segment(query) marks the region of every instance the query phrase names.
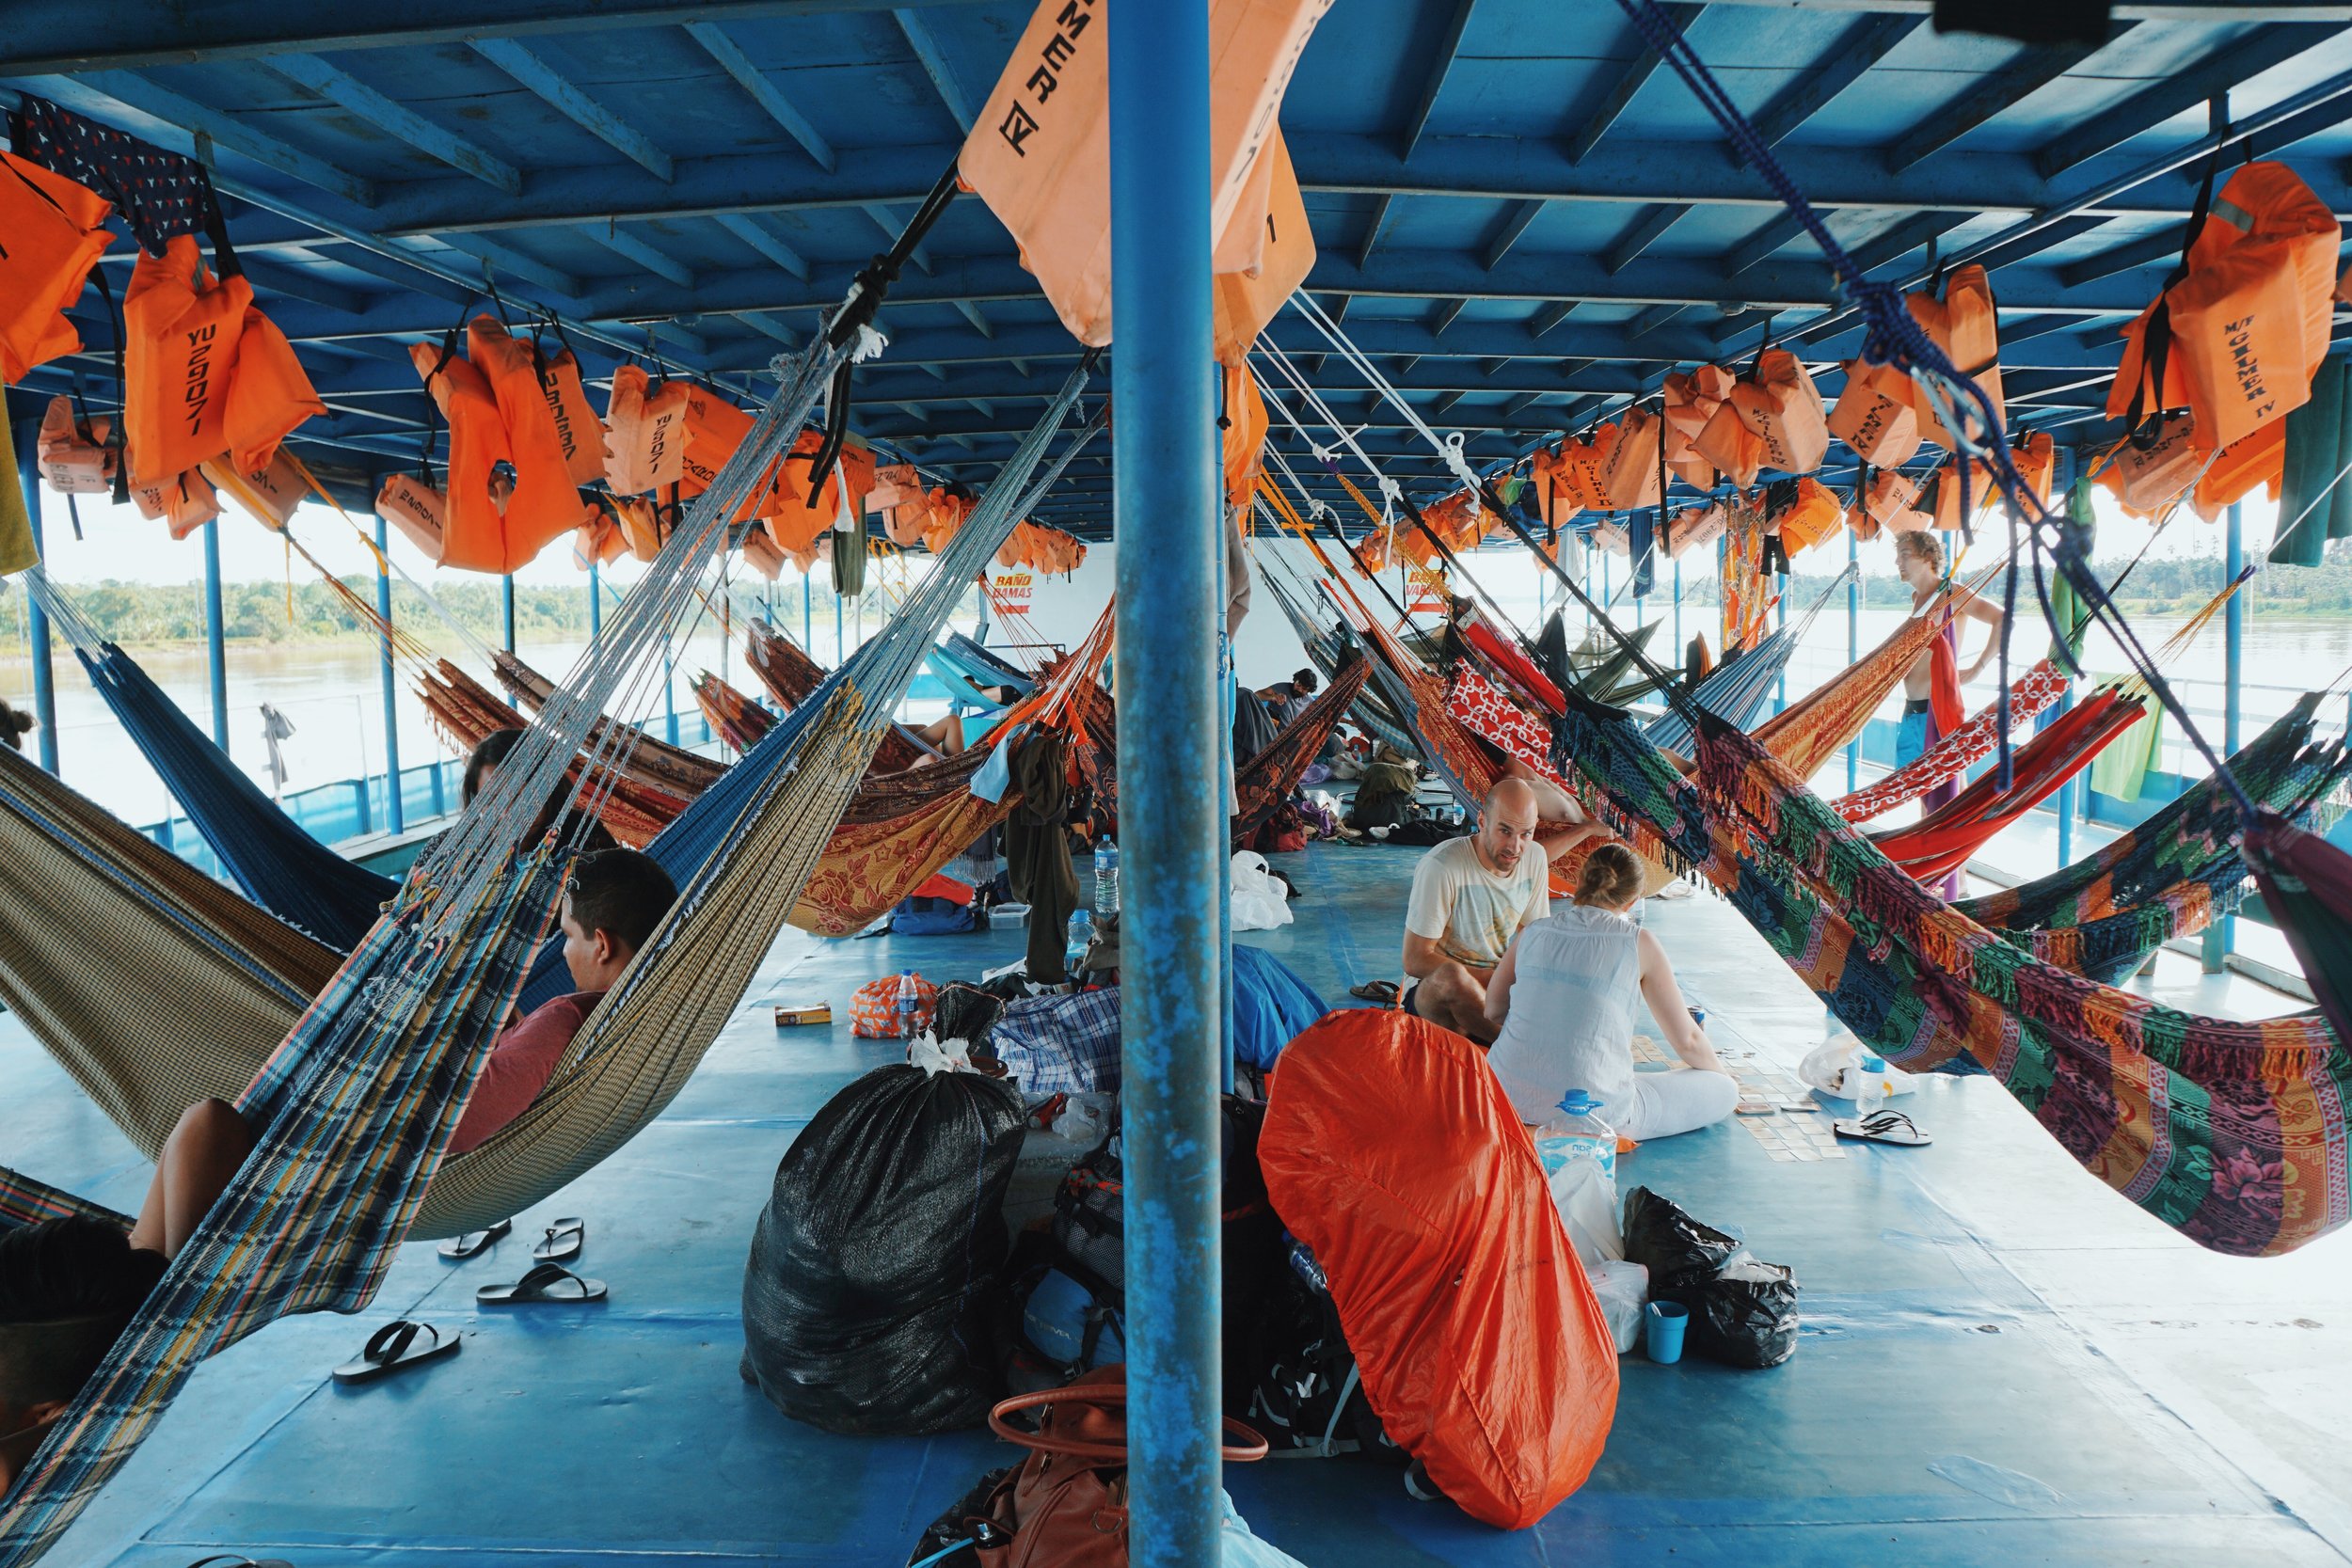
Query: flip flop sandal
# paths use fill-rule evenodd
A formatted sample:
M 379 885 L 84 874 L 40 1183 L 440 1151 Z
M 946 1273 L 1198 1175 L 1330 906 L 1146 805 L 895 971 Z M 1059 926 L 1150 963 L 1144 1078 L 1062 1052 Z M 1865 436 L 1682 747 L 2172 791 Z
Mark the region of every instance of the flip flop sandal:
M 1394 981 L 1376 979 L 1351 987 L 1349 992 L 1352 997 L 1384 1006 L 1393 1006 L 1399 999 L 1399 989 Z
M 292 1568 L 292 1564 L 283 1560 L 255 1560 L 231 1554 L 209 1556 L 199 1560 L 189 1568 Z
M 444 1338 L 433 1325 L 399 1319 L 382 1326 L 368 1339 L 359 1357 L 333 1370 L 333 1381 L 345 1386 L 370 1383 L 402 1370 L 454 1355 L 461 1349 L 462 1339 L 454 1336 Z M 431 1338 L 421 1348 L 416 1342 L 420 1331 Z
M 578 1217 L 561 1217 L 545 1228 L 542 1241 L 533 1245 L 532 1258 L 543 1262 L 564 1262 L 580 1257 L 584 1243 L 584 1220 Z
M 604 1281 L 583 1278 L 554 1263 L 540 1263 L 513 1285 L 482 1287 L 477 1292 L 477 1303 L 486 1306 L 512 1306 L 540 1304 L 580 1304 L 604 1300 L 608 1292 Z
M 510 1219 L 499 1221 L 485 1230 L 468 1232 L 442 1242 L 437 1249 L 439 1256 L 446 1259 L 464 1260 L 479 1256 L 496 1243 L 511 1233 L 514 1223 Z
M 1839 1119 L 1832 1124 L 1837 1137 L 1865 1141 L 1872 1141 L 1901 1147 L 1919 1147 L 1931 1144 L 1932 1139 L 1918 1130 L 1906 1114 L 1893 1111 L 1880 1111 L 1860 1121 Z

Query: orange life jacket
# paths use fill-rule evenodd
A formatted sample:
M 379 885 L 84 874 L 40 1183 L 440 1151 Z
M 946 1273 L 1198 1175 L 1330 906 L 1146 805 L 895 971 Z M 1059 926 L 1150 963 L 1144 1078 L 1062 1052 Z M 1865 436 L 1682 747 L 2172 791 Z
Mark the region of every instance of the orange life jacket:
M 1742 491 L 1754 486 L 1766 460 L 1766 447 L 1762 438 L 1752 431 L 1728 397 L 1717 406 L 1692 443 L 1693 451 Z
M 1637 405 L 1618 422 L 1616 439 L 1599 470 L 1600 499 L 1607 509 L 1617 510 L 1658 505 L 1661 476 L 1661 447 L 1664 426 L 1658 415 Z
M 487 379 L 469 359 L 454 351 L 453 341 L 439 347 L 427 343 L 411 345 L 411 358 L 449 426 L 444 507 L 439 550 L 417 541 L 435 563 L 480 571 L 505 572 L 501 508 L 491 488 L 495 469 L 509 457 L 506 431 Z
M 1710 547 L 1726 531 L 1729 520 L 1727 508 L 1720 502 L 1708 502 L 1702 505 L 1685 509 L 1676 514 L 1666 533 L 1665 547 L 1669 559 L 1680 559 L 1695 550 Z
M 541 356 L 537 368 L 539 384 L 564 456 L 566 470 L 575 487 L 591 484 L 605 478 L 604 432 L 588 401 L 576 356 L 566 347 L 551 356 Z
M 219 515 L 220 509 L 215 488 L 199 470 L 191 470 L 154 486 L 135 487 L 131 492 L 134 503 L 144 518 L 166 521 L 171 539 L 183 540 Z
M 1919 422 L 1913 406 L 1914 385 L 1906 372 L 1892 365 L 1871 366 L 1857 358 L 1844 362 L 1845 383 L 1825 425 L 1829 434 L 1844 443 L 1867 464 L 1891 467 L 1908 461 L 1922 444 Z
M 250 473 L 238 473 L 225 456 L 210 459 L 199 467 L 205 477 L 250 515 L 272 531 L 282 531 L 303 500 L 313 495 L 310 482 L 290 453 L 280 448 L 262 468 Z
M 746 531 L 740 551 L 744 562 L 768 581 L 777 581 L 787 560 L 787 556 L 762 529 Z
M 1850 510 L 1856 537 L 1867 542 L 1883 527 L 1891 533 L 1928 531 L 1934 528 L 1934 517 L 1913 507 L 1919 494 L 1919 484 L 1896 470 L 1884 469 L 1875 472 L 1866 489 L 1858 489 Z
M 779 478 L 767 492 L 750 503 L 760 507 L 762 524 L 773 543 L 786 551 L 808 548 L 823 533 L 860 516 L 875 475 L 870 450 L 845 444 L 833 473 L 813 498 L 808 488 L 810 467 L 825 438 L 819 431 L 804 430 L 779 468 Z
M 1796 500 L 1775 519 L 1786 554 L 1791 557 L 1829 537 L 1841 525 L 1843 509 L 1835 495 L 1817 480 L 1808 476 L 1799 480 Z
M 1828 436 L 1823 402 L 1807 371 L 1791 352 L 1769 349 L 1762 353 L 1751 376 L 1734 383 L 1726 402 L 1748 431 L 1763 443 L 1763 465 L 1788 475 L 1801 475 L 1817 470 L 1827 451 Z
M 1936 469 L 1929 481 L 1934 527 L 1944 531 L 1957 531 L 1973 523 L 1975 517 L 2002 500 L 1989 466 L 1973 460 L 1967 469 L 1967 500 L 1970 515 L 1963 518 L 1960 470 L 1955 461 L 1948 459 Z
M 374 508 L 377 514 L 405 535 L 432 562 L 441 560 L 447 505 L 444 495 L 421 477 L 404 472 L 387 475 L 379 488 Z
M 112 489 L 118 469 L 118 451 L 110 445 L 112 421 L 95 418 L 85 426 L 76 417 L 71 397 L 61 394 L 49 400 L 38 433 L 37 466 L 41 478 L 53 491 L 62 494 L 103 494 Z
M 468 326 L 468 356 L 485 378 L 507 436 L 507 455 L 516 476 L 515 493 L 504 509 L 500 546 L 504 563 L 495 569 L 508 573 L 534 558 L 548 543 L 578 528 L 582 502 L 571 475 L 563 439 L 542 384 L 532 344 L 511 335 L 495 316 L 481 313 Z
M 249 306 L 244 313 L 236 357 L 228 390 L 223 422 L 229 464 L 241 473 L 258 473 L 271 467 L 282 440 L 310 418 L 326 412 L 283 332 L 256 307 Z
M 1213 277 L 1213 339 L 1216 359 L 1228 369 L 1246 366 L 1248 353 L 1259 335 L 1294 292 L 1303 285 L 1317 257 L 1301 191 L 1278 124 L 1271 127 L 1258 162 L 1264 171 L 1265 198 L 1255 205 L 1244 200 L 1228 230 L 1263 234 L 1263 252 L 1254 263 L 1234 268 L 1217 267 Z M 1244 217 L 1252 211 L 1263 211 L 1263 222 L 1244 227 Z
M 78 299 L 90 269 L 114 238 L 103 225 L 112 204 L 79 183 L 8 152 L 0 151 L 0 384 L 20 381 L 33 367 L 81 349 L 79 333 L 63 313 Z
M 605 477 L 614 495 L 639 495 L 680 483 L 683 475 L 686 443 L 685 422 L 691 388 L 683 381 L 671 381 L 650 391 L 644 369 L 632 364 L 620 366 L 613 374 L 605 422 Z
M 1622 556 L 1629 556 L 1629 533 L 1622 524 L 1613 520 L 1607 520 L 1597 525 L 1590 535 L 1591 546 Z
M 1972 263 L 1954 268 L 1946 279 L 1943 298 L 1926 292 L 1907 295 L 1906 303 L 1915 321 L 1956 368 L 1972 378 L 1990 399 L 1995 417 L 2005 422 L 2005 407 L 1999 366 L 1996 306 L 1984 267 Z M 1956 438 L 1938 421 L 1934 405 L 1906 375 L 1902 376 L 1922 438 L 1954 451 Z M 1871 461 L 1900 461 L 1892 457 Z
M 689 383 L 686 418 L 687 441 L 684 472 L 679 482 L 681 498 L 691 499 L 705 492 L 754 427 L 756 419 L 709 388 Z M 740 521 L 752 515 L 753 500 L 735 520 Z
M 912 465 L 901 464 L 878 467 L 865 501 L 868 515 L 881 515 L 885 536 L 904 549 L 920 545 L 923 526 L 928 521 L 929 506 L 920 476 Z
M 2148 447 L 2130 437 L 2119 445 L 2097 482 L 2116 496 L 2129 514 L 2148 519 L 2155 516 L 2189 492 L 2204 470 L 2211 452 L 2200 440 L 2193 413 L 2177 411 L 2165 417 L 2155 442 Z
M 2279 499 L 2282 490 L 2286 440 L 2286 420 L 2272 420 L 2218 453 L 2192 492 L 2192 505 L 2205 522 L 2217 521 L 2222 512 L 2258 488 L 2264 488 L 2272 501 Z
M 1262 475 L 1263 451 L 1268 429 L 1268 414 L 1255 378 L 1246 362 L 1228 367 L 1224 375 L 1224 427 L 1222 431 L 1222 457 L 1228 503 L 1247 524 Z
M 1663 381 L 1663 404 L 1665 459 L 1670 471 L 1698 490 L 1711 489 L 1717 481 L 1717 468 L 1696 447 L 1697 438 L 1729 393 L 1734 381 L 1730 372 L 1718 366 L 1703 366 L 1691 373 L 1670 372 Z
M 2053 438 L 2047 431 L 2035 431 L 2011 440 L 2011 458 L 2020 477 L 2040 502 L 2046 506 L 2049 502 L 2055 464 L 2055 448 Z
M 2215 197 L 2201 225 L 2195 222 L 2180 268 L 2156 301 L 2125 329 L 2126 347 L 2107 401 L 2107 414 L 2144 425 L 2154 411 L 2186 408 L 2194 419 L 2197 444 L 2208 452 L 2231 445 L 2304 404 L 2328 342 L 2341 230 L 2331 211 L 2282 163 L 2252 162 L 2240 166 Z

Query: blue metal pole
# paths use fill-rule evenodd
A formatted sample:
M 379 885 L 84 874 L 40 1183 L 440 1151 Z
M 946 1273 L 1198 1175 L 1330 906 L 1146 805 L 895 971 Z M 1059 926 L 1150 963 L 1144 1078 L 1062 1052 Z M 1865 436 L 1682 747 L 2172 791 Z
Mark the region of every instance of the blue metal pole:
M 510 573 L 501 578 L 501 614 L 504 650 L 511 654 L 516 652 L 516 608 L 514 578 Z
M 204 525 L 205 597 L 204 601 L 214 742 L 226 753 L 230 749 L 230 738 L 225 662 L 224 614 L 217 518 Z
M 1848 583 L 1847 607 L 1849 628 L 1849 669 L 1859 662 L 1859 626 L 1860 588 L 1858 572 Z M 1846 789 L 1849 794 L 1858 788 L 1858 772 L 1862 740 L 1858 735 L 1846 748 Z M 1858 564 L 1858 540 L 1850 528 L 1848 531 L 1850 566 Z
M 1686 645 L 1682 624 L 1683 592 L 1682 567 L 1677 558 L 1673 563 L 1673 629 L 1677 657 L 1679 660 Z
M 1134 914 L 1121 952 L 1130 1384 L 1128 1427 L 1134 1562 L 1140 1568 L 1200 1568 L 1219 1557 L 1220 1276 L 1218 1213 L 1217 886 L 1226 873 L 1217 794 L 1195 783 L 1216 764 L 1216 554 L 1220 551 L 1210 282 L 1208 7 L 1195 3 L 1108 7 L 1110 197 L 1114 265 L 1115 522 L 1120 689 L 1138 718 L 1120 730 L 1123 876 Z
M 602 621 L 600 570 L 596 564 L 592 562 L 589 569 L 590 602 L 589 614 L 592 650 L 600 644 Z
M 803 651 L 809 651 L 813 636 L 813 577 L 804 574 L 803 584 Z
M 388 792 L 387 831 L 396 835 L 404 832 L 405 826 L 398 735 L 397 685 L 389 628 L 392 612 L 391 586 L 388 564 L 380 559 L 376 589 L 377 610 L 386 626 L 380 637 L 380 668 L 384 715 Z M 389 550 L 388 524 L 380 515 L 376 521 L 376 544 L 379 553 Z
M 29 593 L 24 595 L 32 665 L 33 699 L 38 729 L 38 754 L 41 768 L 56 776 L 59 770 L 50 618 Z M 38 422 L 29 419 L 20 422 L 17 461 L 24 499 L 37 553 L 42 551 L 41 498 L 38 462 Z
M 2235 753 L 2241 743 L 2245 602 L 2243 594 L 2232 595 L 2225 608 L 2224 756 Z M 2224 915 L 2208 930 L 2204 968 L 2217 972 L 2225 966 L 2228 956 L 2234 951 L 2235 915 Z M 2233 581 L 2244 565 L 2242 507 L 2233 501 L 2227 510 L 2225 550 L 2225 581 Z
M 1775 603 L 1775 621 L 1777 629 L 1785 629 L 1787 621 L 1788 597 L 1792 578 L 1784 578 L 1782 593 Z M 1788 661 L 1784 660 L 1775 683 L 1774 712 L 1778 713 L 1786 708 L 1787 670 Z

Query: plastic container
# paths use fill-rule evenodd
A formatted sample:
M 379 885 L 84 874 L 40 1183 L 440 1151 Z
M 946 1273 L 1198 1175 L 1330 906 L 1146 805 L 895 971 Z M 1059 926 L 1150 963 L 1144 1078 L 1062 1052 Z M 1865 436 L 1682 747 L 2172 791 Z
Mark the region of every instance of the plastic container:
M 1689 1317 L 1687 1308 L 1677 1303 L 1666 1301 L 1653 1301 L 1645 1307 L 1645 1348 L 1649 1359 L 1659 1364 L 1672 1365 L 1681 1358 Z
M 1081 979 L 1083 960 L 1093 938 L 1093 925 L 1088 911 L 1081 909 L 1073 911 L 1069 923 L 1065 957 L 1065 971 L 1072 981 Z
M 989 919 L 992 927 L 1025 927 L 1030 912 L 1030 906 L 1020 903 L 1000 903 L 991 908 Z
M 1850 1097 L 1854 1102 L 1856 1123 L 1865 1121 L 1883 1106 L 1891 1089 L 1886 1078 L 1887 1065 L 1883 1059 L 1865 1051 L 1858 1050 L 1852 1065 L 1849 1068 L 1846 1086 Z
M 1094 895 L 1093 905 L 1094 914 L 1099 921 L 1106 922 L 1120 912 L 1120 853 L 1116 842 L 1106 834 L 1100 839 L 1093 852 Z
M 1600 1116 L 1597 1102 L 1583 1090 L 1573 1090 L 1534 1132 L 1535 1147 L 1555 1203 L 1581 1259 L 1589 1263 L 1625 1256 L 1617 1220 L 1615 1171 L 1617 1139 L 1615 1130 Z
M 920 994 L 914 969 L 902 970 L 898 980 L 896 1002 L 899 1039 L 913 1039 L 917 1032 L 917 1019 L 920 1009 Z

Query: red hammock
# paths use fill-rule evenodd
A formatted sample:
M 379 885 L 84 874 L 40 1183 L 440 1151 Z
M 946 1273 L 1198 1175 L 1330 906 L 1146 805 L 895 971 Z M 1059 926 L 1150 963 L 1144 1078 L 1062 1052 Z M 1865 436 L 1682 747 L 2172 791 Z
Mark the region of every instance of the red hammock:
M 2146 712 L 2146 699 L 2126 696 L 2110 687 L 2094 693 L 2013 752 L 2011 784 L 2002 789 L 1996 770 L 1988 770 L 1950 801 L 1917 823 L 1870 836 L 1880 849 L 1916 879 L 1930 882 L 1959 870 L 1986 841 L 2060 788 Z

